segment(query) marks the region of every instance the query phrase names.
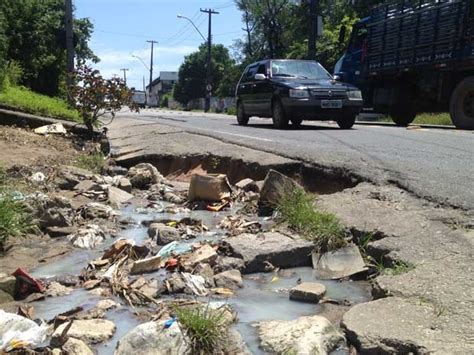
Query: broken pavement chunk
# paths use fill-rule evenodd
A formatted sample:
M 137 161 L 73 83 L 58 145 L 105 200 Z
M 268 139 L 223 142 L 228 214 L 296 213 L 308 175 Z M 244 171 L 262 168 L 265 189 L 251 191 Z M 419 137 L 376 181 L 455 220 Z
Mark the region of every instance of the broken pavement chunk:
M 326 292 L 326 287 L 320 283 L 312 282 L 304 282 L 291 289 L 289 295 L 290 300 L 303 301 L 305 302 L 318 303 L 321 298 L 323 297 Z
M 150 258 L 138 260 L 133 263 L 132 268 L 130 272 L 132 274 L 136 274 L 152 272 L 158 270 L 160 267 L 161 259 L 159 256 L 155 256 Z
M 35 129 L 34 130 L 35 133 L 44 135 L 51 134 L 66 134 L 67 132 L 62 123 L 54 123 L 56 124 L 47 125 L 39 127 Z
M 338 279 L 351 276 L 368 270 L 357 246 L 353 244 L 350 244 L 338 250 L 328 252 L 321 254 L 313 252 L 312 257 L 313 267 L 315 270 L 317 277 L 321 279 Z
M 181 260 L 184 268 L 188 270 L 192 269 L 198 265 L 196 264 L 203 263 L 207 263 L 212 266 L 215 262 L 217 258 L 217 254 L 215 250 L 211 246 L 206 244 L 202 246 L 190 254 L 183 256 Z
M 116 328 L 114 323 L 108 320 L 98 319 L 92 319 L 88 320 L 74 320 L 71 327 L 67 333 L 67 335 L 84 341 L 84 342 L 93 344 L 102 342 L 107 340 L 111 338 L 115 332 Z M 68 322 L 62 324 L 57 328 L 53 334 L 53 337 L 57 337 L 61 335 L 66 326 L 70 323 Z
M 217 287 L 229 289 L 233 290 L 244 287 L 243 286 L 243 282 L 242 277 L 240 271 L 236 270 L 229 270 L 218 274 L 214 276 L 214 281 Z
M 174 227 L 168 226 L 162 223 L 152 223 L 149 227 L 148 232 L 148 236 L 152 239 L 156 239 L 157 245 L 166 245 L 172 242 L 177 241 L 181 239 L 180 233 L 178 229 Z
M 236 187 L 246 192 L 250 192 L 250 191 L 258 193 L 260 189 L 259 188 L 255 181 L 249 178 L 247 178 L 240 181 L 235 184 Z
M 277 207 L 281 199 L 284 194 L 292 191 L 298 188 L 302 188 L 300 185 L 290 178 L 276 171 L 271 169 L 268 173 L 266 177 L 262 188 L 260 194 L 259 202 L 258 202 L 260 209 L 261 213 L 266 215 L 270 212 Z
M 208 175 L 193 175 L 190 183 L 188 195 L 188 200 L 192 202 L 195 201 L 209 201 L 216 202 L 221 201 L 226 199 L 230 199 L 232 190 L 226 176 L 222 174 L 210 174 Z
M 127 202 L 133 198 L 134 196 L 131 194 L 119 188 L 111 186 L 109 186 L 108 189 L 108 200 L 110 204 L 116 207 L 120 208 L 122 204 Z

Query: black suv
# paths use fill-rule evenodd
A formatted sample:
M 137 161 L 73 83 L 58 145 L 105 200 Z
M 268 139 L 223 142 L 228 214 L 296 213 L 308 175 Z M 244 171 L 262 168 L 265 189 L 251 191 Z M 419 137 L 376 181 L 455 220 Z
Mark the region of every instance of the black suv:
M 336 120 L 340 128 L 347 129 L 351 128 L 363 105 L 361 91 L 354 86 L 336 81 L 318 62 L 303 60 L 264 60 L 250 65 L 246 68 L 237 86 L 236 92 L 237 108 L 237 120 L 240 125 L 247 125 L 250 116 L 272 117 L 275 128 L 286 128 L 289 122 L 296 127 L 300 126 L 303 120 Z

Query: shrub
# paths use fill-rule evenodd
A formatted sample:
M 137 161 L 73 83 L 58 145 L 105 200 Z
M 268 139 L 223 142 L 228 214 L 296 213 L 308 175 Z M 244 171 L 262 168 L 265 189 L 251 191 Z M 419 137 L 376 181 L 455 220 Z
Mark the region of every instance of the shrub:
M 87 155 L 82 155 L 80 156 L 76 165 L 81 168 L 88 170 L 95 173 L 101 173 L 102 170 L 105 164 L 105 157 L 103 153 L 99 152 L 95 152 Z
M 278 204 L 277 210 L 281 215 L 284 221 L 297 232 L 301 234 L 304 238 L 313 242 L 318 250 L 322 252 L 338 249 L 346 245 L 345 235 L 345 231 L 337 217 L 330 213 L 316 210 L 313 205 L 314 197 L 306 193 L 301 187 L 296 189 L 288 190 L 283 193 L 281 199 Z
M 230 106 L 226 109 L 226 113 L 229 115 L 235 116 L 237 114 L 237 110 L 235 105 L 231 106 Z
M 189 306 L 187 307 L 176 307 L 175 312 L 180 326 L 184 333 L 189 339 L 188 349 L 191 354 L 209 354 L 216 353 L 224 347 L 225 339 L 225 319 L 222 311 L 213 309 L 209 307 L 195 306 Z
M 18 85 L 19 82 L 23 75 L 23 69 L 18 63 L 14 61 L 9 61 L 11 62 L 1 64 L 0 73 L 0 91 L 8 87 Z

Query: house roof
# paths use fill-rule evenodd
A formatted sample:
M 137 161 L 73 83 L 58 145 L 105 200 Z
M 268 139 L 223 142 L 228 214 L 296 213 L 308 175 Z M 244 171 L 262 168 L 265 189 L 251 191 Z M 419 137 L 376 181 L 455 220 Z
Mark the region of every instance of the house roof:
M 165 71 L 161 71 L 160 74 L 160 76 L 153 80 L 151 84 L 152 87 L 156 86 L 156 85 L 162 81 L 178 81 L 178 72 Z M 150 85 L 147 85 L 147 87 L 148 89 Z

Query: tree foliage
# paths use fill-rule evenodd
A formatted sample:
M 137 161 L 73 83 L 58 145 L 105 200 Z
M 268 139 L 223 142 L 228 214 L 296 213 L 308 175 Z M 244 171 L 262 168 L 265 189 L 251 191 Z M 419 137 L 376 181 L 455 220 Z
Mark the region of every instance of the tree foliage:
M 80 114 L 84 123 L 92 134 L 94 126 L 98 126 L 100 117 L 108 114 L 114 116 L 124 106 L 129 106 L 130 109 L 139 112 L 138 106 L 132 101 L 132 93 L 125 85 L 121 78 L 115 77 L 108 79 L 103 78 L 99 71 L 86 66 L 80 66 L 74 75 L 75 83 L 72 94 L 76 102 L 76 107 Z
M 179 102 L 185 105 L 191 100 L 205 97 L 206 93 L 207 44 L 202 44 L 197 51 L 185 57 L 184 63 L 180 66 L 179 73 L 179 78 L 174 88 L 173 96 Z M 219 44 L 212 46 L 211 50 L 212 56 L 212 78 L 213 96 L 223 97 L 228 96 L 232 96 L 235 88 L 236 76 L 240 75 L 239 69 L 235 67 L 235 61 L 230 57 L 228 49 Z
M 53 96 L 60 92 L 61 83 L 65 80 L 64 76 L 66 65 L 66 55 L 64 17 L 64 0 L 1 0 L 0 5 L 0 57 L 3 49 L 3 62 L 15 61 L 22 67 L 23 73 L 21 84 L 41 93 Z M 88 19 L 76 19 L 74 25 L 74 29 L 76 49 L 76 54 L 79 61 L 91 60 L 99 61 L 88 46 L 88 41 L 92 33 L 93 25 Z

